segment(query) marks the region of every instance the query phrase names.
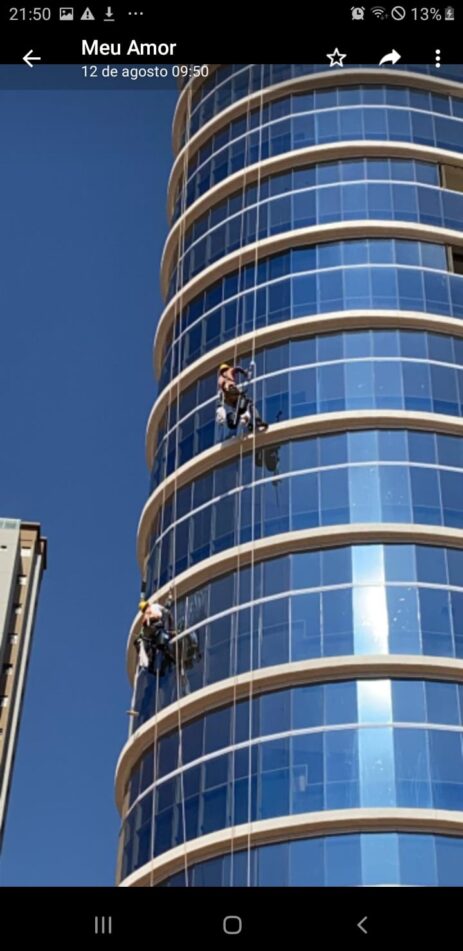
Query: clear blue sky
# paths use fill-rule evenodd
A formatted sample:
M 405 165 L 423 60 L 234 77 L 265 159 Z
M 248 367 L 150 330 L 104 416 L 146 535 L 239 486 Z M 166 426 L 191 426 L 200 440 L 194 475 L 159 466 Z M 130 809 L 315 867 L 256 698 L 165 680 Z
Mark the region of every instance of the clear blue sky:
M 49 566 L 43 581 L 0 871 L 1 885 L 113 885 L 119 824 L 113 796 L 113 777 L 118 754 L 126 738 L 130 692 L 125 670 L 125 643 L 138 600 L 140 579 L 135 557 L 136 526 L 149 488 L 144 451 L 145 424 L 156 392 L 152 368 L 152 341 L 160 309 L 159 262 L 166 231 L 166 186 L 172 160 L 170 130 L 176 91 L 139 91 L 135 85 L 127 91 L 2 91 L 0 101 L 1 148 L 0 153 L 0 516 L 40 521 L 49 542 Z

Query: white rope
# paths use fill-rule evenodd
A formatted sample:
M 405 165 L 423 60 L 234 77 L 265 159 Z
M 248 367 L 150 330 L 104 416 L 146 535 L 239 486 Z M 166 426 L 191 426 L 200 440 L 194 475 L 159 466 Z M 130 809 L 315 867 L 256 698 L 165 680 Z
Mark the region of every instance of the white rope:
M 177 304 L 172 336 L 171 367 L 171 379 L 174 369 L 176 328 L 178 315 L 180 324 L 177 339 L 178 359 L 176 389 L 176 443 L 174 483 L 172 497 L 172 523 L 176 523 L 177 503 L 177 478 L 179 446 L 180 364 L 183 318 L 183 271 L 186 228 L 185 217 L 188 165 L 189 124 L 191 116 L 192 90 L 191 85 L 188 95 L 186 133 L 186 144 L 183 161 L 183 182 L 181 204 L 181 221 L 177 254 L 176 293 Z M 180 771 L 185 883 L 189 885 L 188 853 L 186 841 L 186 822 L 183 759 L 183 735 L 180 703 L 182 687 L 184 646 L 176 631 L 175 655 L 178 726 L 178 767 Z M 248 178 L 246 156 L 250 147 L 250 124 L 251 108 L 248 100 L 246 129 L 245 164 L 242 188 L 242 215 L 240 233 L 240 252 L 238 260 L 238 289 L 236 310 L 234 352 L 234 366 L 237 362 L 240 311 L 245 312 L 242 286 L 245 212 L 244 201 Z M 255 359 L 257 307 L 257 277 L 261 180 L 263 97 L 263 86 L 261 77 L 260 113 L 257 185 L 256 233 L 254 267 L 252 363 Z M 252 737 L 254 589 L 255 495 L 255 484 L 251 488 L 251 579 L 249 715 L 249 741 Z M 239 467 L 239 484 L 241 488 L 238 499 L 237 526 L 238 531 L 236 565 L 236 601 L 239 605 L 241 554 L 241 530 L 242 506 L 244 438 L 240 438 Z M 236 737 L 237 669 L 239 612 L 235 612 L 235 624 L 232 638 L 234 679 L 233 683 L 232 722 L 232 746 Z M 247 885 L 251 883 L 250 865 L 252 804 L 252 748 L 250 744 L 248 770 L 248 812 Z M 168 406 L 165 452 L 164 479 L 161 506 L 161 534 L 164 534 L 167 464 L 171 415 L 174 400 L 170 400 Z M 231 795 L 230 884 L 233 883 L 234 846 L 234 803 L 235 763 L 233 755 L 232 760 Z M 156 780 L 156 765 L 158 732 L 157 717 L 159 702 L 159 670 L 156 674 L 156 705 L 153 744 L 153 786 Z M 177 620 L 177 608 L 175 592 L 176 550 L 176 531 L 174 526 L 171 547 L 173 571 L 173 614 Z M 253 396 L 252 457 L 255 461 L 256 440 L 255 404 L 255 374 L 252 380 Z M 154 858 L 155 834 L 156 793 L 154 789 L 152 805 L 151 840 L 151 858 Z M 160 587 L 161 547 L 158 556 L 157 587 Z M 154 872 L 152 868 L 149 884 L 154 885 Z
M 156 680 L 155 701 L 155 707 L 154 714 L 155 718 L 152 749 L 153 751 L 153 787 L 152 796 L 151 819 L 150 854 L 149 856 L 151 863 L 154 858 L 155 840 L 155 826 L 156 804 L 157 790 L 155 785 L 157 773 L 156 765 L 157 755 L 157 749 L 158 727 L 157 723 L 158 713 L 159 691 L 159 670 L 156 670 L 155 676 Z M 154 882 L 153 878 L 154 874 L 153 868 L 151 866 L 150 883 L 150 887 L 153 887 Z
M 263 64 L 261 70 L 261 84 L 259 103 L 259 138 L 257 184 L 256 235 L 254 261 L 254 289 L 253 310 L 252 361 L 255 367 L 257 308 L 257 296 L 258 292 L 257 277 L 257 272 L 259 256 L 259 234 L 261 187 L 262 145 L 263 107 Z M 253 478 L 251 488 L 251 547 L 250 600 L 252 604 L 250 622 L 250 650 L 249 695 L 248 700 L 249 706 L 249 742 L 252 738 L 253 682 L 254 617 L 255 571 L 255 502 L 256 484 Z M 247 887 L 251 886 L 252 798 L 252 757 L 253 747 L 250 741 L 248 755 L 248 824 L 247 847 Z M 257 426 L 255 420 L 256 410 L 255 395 L 255 373 L 252 380 L 253 392 L 253 399 L 252 460 L 255 467 Z
M 185 217 L 187 188 L 192 98 L 193 89 L 190 83 L 186 116 L 186 147 L 184 152 L 183 169 L 183 183 L 181 209 L 182 218 L 181 222 L 177 258 L 176 291 L 180 280 L 179 308 L 180 318 L 179 347 L 176 387 L 176 442 L 174 484 L 172 515 L 172 544 L 173 594 L 174 618 L 177 625 L 177 605 L 175 579 L 176 573 L 176 526 L 179 455 L 179 440 L 180 428 L 178 424 L 180 403 L 180 378 L 181 368 L 180 357 L 183 339 L 183 325 L 184 275 L 186 224 Z M 178 764 L 181 771 L 180 776 L 181 794 L 180 792 L 185 886 L 189 886 L 188 852 L 186 834 L 186 820 L 183 757 L 183 734 L 180 702 L 181 698 L 181 685 L 180 666 L 183 662 L 185 643 L 178 639 L 175 648 L 175 660 L 177 707 L 178 753 Z
M 233 366 L 237 366 L 238 356 L 238 340 L 241 335 L 239 324 L 240 314 L 240 306 L 244 315 L 244 301 L 242 283 L 244 244 L 244 230 L 246 217 L 245 198 L 249 175 L 248 170 L 248 155 L 250 147 L 250 126 L 251 110 L 249 96 L 251 91 L 250 84 L 251 77 L 249 75 L 244 164 L 244 169 L 241 198 L 240 250 L 238 258 L 238 273 Z M 243 457 L 244 439 L 240 435 L 239 456 L 238 483 L 240 487 L 237 500 L 236 524 L 237 528 L 236 587 L 234 596 L 235 604 L 239 606 L 240 600 L 241 540 L 242 499 L 243 483 Z M 233 684 L 231 728 L 232 732 L 231 741 L 233 746 L 236 734 L 237 680 L 238 638 L 240 619 L 240 612 L 235 611 L 232 622 L 232 658 Z M 231 825 L 230 846 L 230 886 L 232 886 L 234 877 L 235 797 L 235 752 L 231 757 L 230 795 L 231 799 L 230 821 Z M 237 422 L 239 426 L 239 416 Z
M 192 89 L 191 83 L 188 93 L 185 121 L 186 135 L 186 145 L 183 158 L 183 174 L 181 204 L 181 219 L 177 252 L 176 281 L 176 305 L 173 324 L 170 367 L 170 378 L 174 377 L 175 353 L 177 348 L 176 417 L 176 425 L 174 487 L 172 495 L 172 541 L 171 550 L 173 581 L 172 579 L 173 618 L 177 624 L 177 608 L 175 592 L 176 554 L 176 531 L 175 527 L 177 507 L 177 481 L 179 438 L 179 427 L 178 423 L 179 411 L 180 387 L 179 376 L 183 318 L 183 268 L 186 227 L 185 220 L 189 150 Z M 179 671 L 179 652 L 176 644 L 175 654 L 177 706 L 178 718 L 178 768 L 183 766 L 183 740 L 180 708 Z M 156 779 L 156 769 L 158 726 L 159 682 L 159 669 L 156 673 L 156 702 L 153 744 L 153 785 Z M 188 886 L 188 852 L 186 842 L 186 830 L 183 768 L 181 772 L 182 802 L 182 814 L 185 882 Z M 166 440 L 164 478 L 161 506 L 161 535 L 164 527 L 166 493 L 167 466 L 169 439 L 168 434 Z M 156 790 L 153 790 L 151 832 L 151 849 L 150 858 L 154 860 L 156 801 Z M 159 549 L 157 580 L 157 590 L 160 586 L 162 542 Z M 167 433 L 170 433 L 170 419 L 174 401 L 169 399 Z M 150 887 L 154 886 L 154 870 L 152 865 L 150 876 Z M 179 333 L 176 335 L 178 317 Z

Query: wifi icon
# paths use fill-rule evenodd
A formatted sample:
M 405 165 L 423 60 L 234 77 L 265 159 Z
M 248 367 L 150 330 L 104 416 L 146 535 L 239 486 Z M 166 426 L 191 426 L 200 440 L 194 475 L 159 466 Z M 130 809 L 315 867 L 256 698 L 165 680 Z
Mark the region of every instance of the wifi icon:
M 375 6 L 371 8 L 371 12 L 376 18 L 380 19 L 384 19 L 387 17 L 387 13 L 386 8 L 385 8 L 381 6 Z

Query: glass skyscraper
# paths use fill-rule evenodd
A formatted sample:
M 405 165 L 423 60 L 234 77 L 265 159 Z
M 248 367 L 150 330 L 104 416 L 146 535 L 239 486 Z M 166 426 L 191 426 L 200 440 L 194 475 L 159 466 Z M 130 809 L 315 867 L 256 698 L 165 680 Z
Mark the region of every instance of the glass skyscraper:
M 138 616 L 129 635 L 128 666 L 134 685 L 132 727 L 117 767 L 116 792 L 122 823 L 117 879 L 124 885 L 463 885 L 463 71 L 458 67 L 342 67 L 238 64 L 210 66 L 209 75 L 188 81 L 180 93 L 173 125 L 175 158 L 169 185 L 170 228 L 160 269 L 165 305 L 155 336 L 155 363 L 160 388 L 146 430 L 151 486 L 138 531 L 138 557 L 150 598 L 174 597 L 177 662 L 169 669 L 136 673 Z M 215 421 L 217 367 L 224 361 L 247 366 L 252 359 L 257 367 L 249 391 L 271 428 L 258 436 L 223 432 Z M 199 654 L 189 651 L 191 631 L 199 638 Z

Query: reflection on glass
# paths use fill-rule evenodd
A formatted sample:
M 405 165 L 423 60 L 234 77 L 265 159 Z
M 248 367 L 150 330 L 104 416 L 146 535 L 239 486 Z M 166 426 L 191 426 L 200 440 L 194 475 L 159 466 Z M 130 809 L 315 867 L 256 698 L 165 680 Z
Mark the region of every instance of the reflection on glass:
M 360 775 L 360 793 L 361 805 L 365 807 L 386 806 L 396 806 L 395 772 L 394 759 L 393 730 L 388 728 L 376 729 L 366 728 L 358 731 Z
M 384 578 L 383 547 L 379 545 L 370 545 L 366 546 L 357 546 L 352 549 L 352 572 L 353 582 L 360 585 L 365 584 L 371 585 L 383 582 Z
M 359 722 L 380 722 L 384 723 L 391 722 L 393 718 L 392 709 L 391 682 L 388 680 L 360 681 L 357 686 L 358 706 L 358 714 Z
M 187 883 L 195 887 L 212 885 L 257 886 L 269 884 L 269 874 L 272 882 L 280 887 L 342 885 L 354 886 L 381 885 L 428 886 L 463 886 L 463 838 L 423 834 L 387 832 L 379 833 L 346 834 L 321 838 L 310 838 L 253 849 L 229 854 L 189 866 Z M 181 887 L 186 886 L 185 873 L 181 871 L 162 882 L 162 886 Z M 271 874 L 268 869 L 269 856 L 274 868 Z
M 364 885 L 400 884 L 399 849 L 398 835 L 386 833 L 372 836 L 362 836 L 361 850 L 362 872 L 362 878 Z
M 355 588 L 353 600 L 354 610 L 354 653 L 377 654 L 387 653 L 388 633 L 388 617 L 385 588 L 377 586 Z

